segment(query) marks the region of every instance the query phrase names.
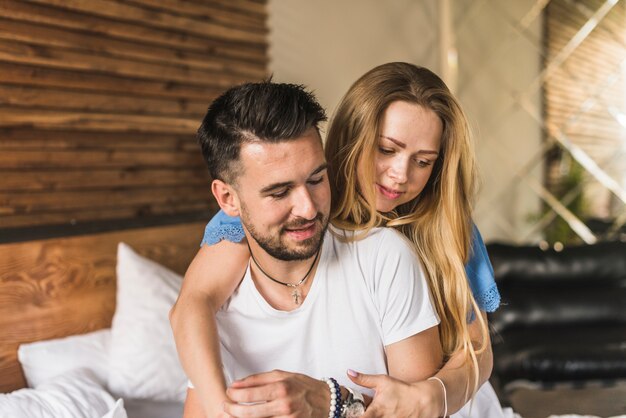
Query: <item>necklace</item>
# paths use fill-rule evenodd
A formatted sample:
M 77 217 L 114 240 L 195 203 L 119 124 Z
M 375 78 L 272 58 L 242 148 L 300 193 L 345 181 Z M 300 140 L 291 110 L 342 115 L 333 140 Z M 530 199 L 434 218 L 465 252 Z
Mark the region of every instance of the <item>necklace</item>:
M 264 271 L 254 256 L 248 242 L 248 246 L 252 260 L 261 272 L 268 278 L 276 283 L 292 288 L 292 296 L 296 305 L 299 305 L 300 303 L 301 294 L 298 287 L 305 283 L 309 276 L 312 270 L 315 265 L 318 258 L 321 250 L 321 245 L 318 250 L 314 259 L 310 267 L 302 279 L 297 283 L 289 283 L 280 281 L 274 278 Z

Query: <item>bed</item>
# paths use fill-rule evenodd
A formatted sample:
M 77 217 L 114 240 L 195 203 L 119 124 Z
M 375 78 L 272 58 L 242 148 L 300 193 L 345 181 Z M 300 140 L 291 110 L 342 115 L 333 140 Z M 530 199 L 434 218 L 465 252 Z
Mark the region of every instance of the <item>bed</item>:
M 197 251 L 205 223 L 201 222 L 168 226 L 132 229 L 122 231 L 4 244 L 0 245 L 0 418 L 86 417 L 91 418 L 168 418 L 181 417 L 187 381 L 177 358 L 167 314 L 178 293 L 184 272 Z
M 186 380 L 177 360 L 166 313 L 175 299 L 186 268 L 197 251 L 205 223 L 192 223 L 5 244 L 0 244 L 0 390 L 0 417 L 38 416 L 28 408 L 34 405 L 41 410 L 58 407 L 66 401 L 83 416 L 67 412 L 67 416 L 151 418 L 181 416 Z M 55 418 L 65 416 L 66 409 L 53 410 Z M 76 399 L 68 399 L 74 392 Z M 87 410 L 95 405 L 97 410 Z

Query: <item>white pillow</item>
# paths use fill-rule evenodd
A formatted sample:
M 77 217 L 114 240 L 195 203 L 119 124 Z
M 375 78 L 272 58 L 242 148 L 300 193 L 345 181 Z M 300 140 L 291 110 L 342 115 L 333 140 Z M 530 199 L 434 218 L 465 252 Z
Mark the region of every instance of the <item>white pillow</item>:
M 0 394 L 0 418 L 16 418 L 20 417 L 37 418 L 100 418 L 115 407 L 115 399 L 102 387 L 94 373 L 88 369 L 75 369 L 54 379 L 44 382 L 35 389 L 21 389 L 8 394 Z
M 106 384 L 108 377 L 108 363 L 111 329 L 104 329 L 95 332 L 56 339 L 42 341 L 20 345 L 18 349 L 18 358 L 29 386 L 35 387 L 52 378 L 78 368 L 90 368 L 102 384 Z
M 118 247 L 117 272 L 117 305 L 112 324 L 108 385 L 112 393 L 119 397 L 141 399 L 184 401 L 187 379 L 178 359 L 172 332 L 169 324 L 168 313 L 177 298 L 182 281 L 181 276 L 160 265 L 137 254 L 126 244 L 120 243 Z
M 124 403 L 122 398 L 118 399 L 113 409 L 112 409 L 105 415 L 101 418 L 128 418 L 126 410 L 124 408 Z

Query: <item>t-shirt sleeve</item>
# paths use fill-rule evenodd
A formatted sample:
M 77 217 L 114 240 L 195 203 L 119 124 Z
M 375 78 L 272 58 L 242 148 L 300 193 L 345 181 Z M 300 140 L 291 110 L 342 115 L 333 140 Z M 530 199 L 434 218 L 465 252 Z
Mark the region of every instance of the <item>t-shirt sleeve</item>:
M 222 240 L 227 240 L 233 242 L 241 242 L 245 236 L 241 222 L 239 217 L 232 217 L 219 210 L 216 214 L 206 226 L 201 245 L 212 245 L 216 244 Z
M 384 345 L 386 346 L 402 340 L 437 325 L 439 320 L 431 301 L 431 297 L 424 272 L 417 256 L 408 243 L 398 232 L 389 228 L 380 230 L 379 245 L 376 252 L 372 257 L 374 261 L 374 296 L 379 312 Z
M 465 267 L 471 290 L 479 308 L 484 311 L 489 312 L 494 312 L 500 306 L 500 295 L 494 277 L 494 272 L 488 256 L 486 248 L 479 231 L 474 224 L 472 239 L 472 252 L 469 260 Z

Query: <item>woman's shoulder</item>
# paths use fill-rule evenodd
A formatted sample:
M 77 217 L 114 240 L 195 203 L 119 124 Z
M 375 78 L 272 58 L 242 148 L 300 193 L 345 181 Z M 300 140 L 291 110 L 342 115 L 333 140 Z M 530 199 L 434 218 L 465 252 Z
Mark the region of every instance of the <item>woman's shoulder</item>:
M 479 230 L 474 223 L 472 236 L 471 251 L 469 259 L 465 267 L 467 276 L 472 293 L 480 309 L 490 313 L 494 311 L 500 306 L 500 295 L 495 281 L 494 272 L 488 256 L 487 250 Z

